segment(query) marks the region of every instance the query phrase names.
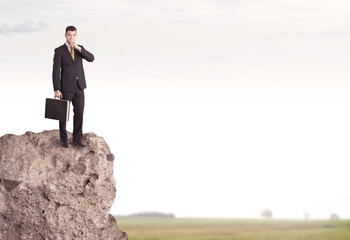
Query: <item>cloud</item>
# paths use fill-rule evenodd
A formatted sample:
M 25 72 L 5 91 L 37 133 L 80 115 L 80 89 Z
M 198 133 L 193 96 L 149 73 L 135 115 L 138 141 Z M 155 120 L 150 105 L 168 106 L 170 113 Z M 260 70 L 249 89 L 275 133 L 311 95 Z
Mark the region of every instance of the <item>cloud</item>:
M 48 26 L 45 22 L 39 21 L 36 23 L 34 23 L 30 21 L 24 21 L 23 23 L 13 26 L 8 26 L 8 24 L 6 22 L 1 25 L 0 28 L 0 35 L 8 35 L 17 33 L 18 34 L 24 34 L 33 33 L 37 32 L 44 31 Z

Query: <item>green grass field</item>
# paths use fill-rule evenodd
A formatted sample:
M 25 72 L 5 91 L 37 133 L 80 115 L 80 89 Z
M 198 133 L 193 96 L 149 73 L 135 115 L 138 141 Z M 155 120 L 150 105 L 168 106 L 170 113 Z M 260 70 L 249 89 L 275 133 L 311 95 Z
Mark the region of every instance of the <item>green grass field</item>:
M 126 232 L 131 240 L 350 240 L 350 220 L 333 221 L 299 220 L 248 220 L 226 219 L 207 219 L 155 218 L 117 218 L 119 228 Z

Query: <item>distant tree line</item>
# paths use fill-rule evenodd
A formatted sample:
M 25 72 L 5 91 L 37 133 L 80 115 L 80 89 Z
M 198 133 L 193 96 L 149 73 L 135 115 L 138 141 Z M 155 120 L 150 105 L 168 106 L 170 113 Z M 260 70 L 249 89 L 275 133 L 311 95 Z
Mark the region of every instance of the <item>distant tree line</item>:
M 138 213 L 134 213 L 129 215 L 119 216 L 122 217 L 138 217 L 143 218 L 141 217 L 150 218 L 175 218 L 175 215 L 171 213 L 155 212 L 140 212 Z
M 260 215 L 263 218 L 267 219 L 271 219 L 273 218 L 273 214 L 271 210 L 270 209 L 266 209 L 262 211 Z M 340 219 L 339 215 L 338 215 L 334 213 L 333 212 L 330 216 L 330 219 L 333 220 L 340 220 Z M 307 220 L 309 219 L 310 215 L 308 212 L 305 212 L 304 215 L 304 219 Z
M 153 212 L 137 212 L 139 213 L 135 213 L 128 215 L 119 215 L 115 217 L 129 217 L 148 218 L 175 218 L 175 216 L 173 213 Z M 263 218 L 268 219 L 272 219 L 273 217 L 273 212 L 269 209 L 265 209 L 261 212 L 260 216 Z M 330 219 L 333 220 L 340 220 L 340 219 L 339 215 L 333 213 L 330 215 Z M 304 214 L 304 219 L 307 220 L 309 219 L 310 215 L 310 213 L 306 212 Z

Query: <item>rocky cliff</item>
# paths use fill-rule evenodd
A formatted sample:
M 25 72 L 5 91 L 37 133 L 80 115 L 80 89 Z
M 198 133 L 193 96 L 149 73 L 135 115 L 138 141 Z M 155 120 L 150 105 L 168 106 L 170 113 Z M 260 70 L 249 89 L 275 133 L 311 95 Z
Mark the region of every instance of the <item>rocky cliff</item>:
M 69 240 L 73 239 L 100 240 L 124 240 L 128 239 L 127 235 L 119 229 L 113 216 L 109 215 L 109 210 L 114 200 L 116 193 L 116 185 L 113 174 L 113 163 L 114 157 L 105 141 L 93 133 L 84 134 L 83 142 L 88 146 L 82 148 L 71 146 L 67 149 L 60 147 L 59 132 L 55 130 L 38 133 L 28 132 L 20 136 L 10 134 L 0 137 L 0 239 L 15 240 L 19 239 L 38 240 Z

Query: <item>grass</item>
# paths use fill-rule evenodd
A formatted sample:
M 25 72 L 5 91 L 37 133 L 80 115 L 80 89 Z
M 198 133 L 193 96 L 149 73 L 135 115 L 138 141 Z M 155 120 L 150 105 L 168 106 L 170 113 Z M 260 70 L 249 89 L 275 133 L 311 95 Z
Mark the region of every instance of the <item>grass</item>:
M 117 219 L 119 228 L 126 232 L 131 240 L 350 240 L 350 220 L 335 221 L 321 220 L 318 221 L 314 220 L 248 220 L 228 219 L 205 219 L 151 218 L 127 218 L 122 217 Z

